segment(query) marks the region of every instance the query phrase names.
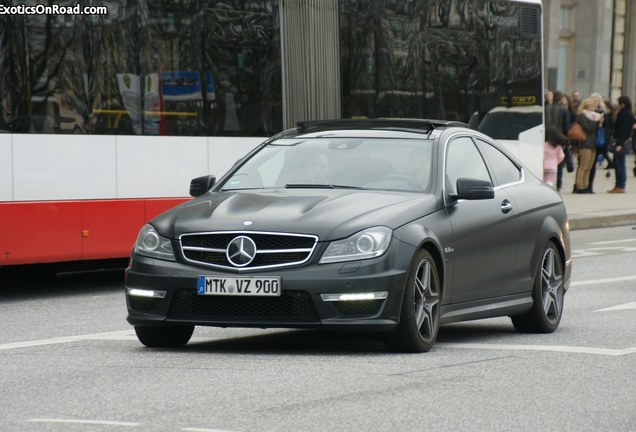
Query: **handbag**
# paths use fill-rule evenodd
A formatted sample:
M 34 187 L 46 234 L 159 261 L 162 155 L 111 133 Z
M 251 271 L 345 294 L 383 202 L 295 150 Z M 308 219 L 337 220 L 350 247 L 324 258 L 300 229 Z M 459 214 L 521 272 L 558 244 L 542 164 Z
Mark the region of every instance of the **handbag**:
M 584 141 L 587 139 L 587 135 L 581 124 L 579 122 L 575 122 L 570 128 L 567 135 L 571 139 L 575 141 Z
M 596 148 L 602 149 L 605 145 L 606 141 L 605 136 L 605 129 L 602 127 L 598 127 L 596 131 Z

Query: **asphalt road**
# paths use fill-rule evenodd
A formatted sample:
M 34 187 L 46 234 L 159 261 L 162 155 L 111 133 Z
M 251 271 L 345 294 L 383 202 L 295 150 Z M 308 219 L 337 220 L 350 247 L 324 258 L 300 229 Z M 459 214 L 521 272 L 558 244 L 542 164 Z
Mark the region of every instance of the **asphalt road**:
M 507 318 L 462 323 L 442 327 L 436 347 L 430 353 L 405 355 L 389 353 L 374 337 L 301 331 L 196 328 L 193 340 L 182 350 L 144 349 L 126 322 L 121 271 L 61 275 L 48 282 L 5 283 L 0 294 L 0 431 L 221 431 L 232 432 L 287 431 L 421 431 L 428 429 L 462 431 L 636 431 L 636 231 L 631 226 L 573 232 L 574 279 L 566 298 L 566 309 L 559 331 L 550 335 L 518 335 Z

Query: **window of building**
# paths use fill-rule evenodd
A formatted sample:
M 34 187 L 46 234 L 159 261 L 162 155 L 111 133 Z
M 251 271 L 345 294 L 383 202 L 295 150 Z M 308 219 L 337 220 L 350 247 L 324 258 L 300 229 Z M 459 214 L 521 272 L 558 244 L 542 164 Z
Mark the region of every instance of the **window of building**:
M 574 12 L 573 14 L 574 9 L 572 5 L 562 5 L 560 11 L 561 11 L 560 28 L 560 32 L 574 32 L 574 22 L 573 18 Z
M 561 15 L 558 53 L 557 88 L 562 91 L 569 92 L 572 85 L 573 55 L 574 34 L 575 24 L 575 9 L 574 4 L 565 3 L 561 5 Z

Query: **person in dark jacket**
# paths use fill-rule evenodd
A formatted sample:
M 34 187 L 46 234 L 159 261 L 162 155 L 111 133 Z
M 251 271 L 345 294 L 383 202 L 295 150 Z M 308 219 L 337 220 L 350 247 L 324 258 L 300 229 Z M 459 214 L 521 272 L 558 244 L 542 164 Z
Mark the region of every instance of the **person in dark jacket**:
M 613 136 L 614 144 L 613 149 L 614 153 L 615 187 L 607 192 L 612 193 L 625 193 L 626 181 L 627 176 L 626 171 L 626 156 L 632 143 L 630 141 L 635 120 L 632 110 L 632 103 L 630 98 L 626 96 L 620 96 L 618 99 L 618 109 Z

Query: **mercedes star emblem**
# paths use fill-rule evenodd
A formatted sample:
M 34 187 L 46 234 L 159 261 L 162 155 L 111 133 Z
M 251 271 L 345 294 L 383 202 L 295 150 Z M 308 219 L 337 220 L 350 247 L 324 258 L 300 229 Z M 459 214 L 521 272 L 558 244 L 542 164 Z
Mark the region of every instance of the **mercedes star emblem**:
M 256 246 L 254 242 L 251 238 L 244 236 L 237 236 L 228 245 L 226 252 L 226 257 L 231 264 L 237 267 L 242 267 L 246 266 L 252 262 L 256 255 Z

